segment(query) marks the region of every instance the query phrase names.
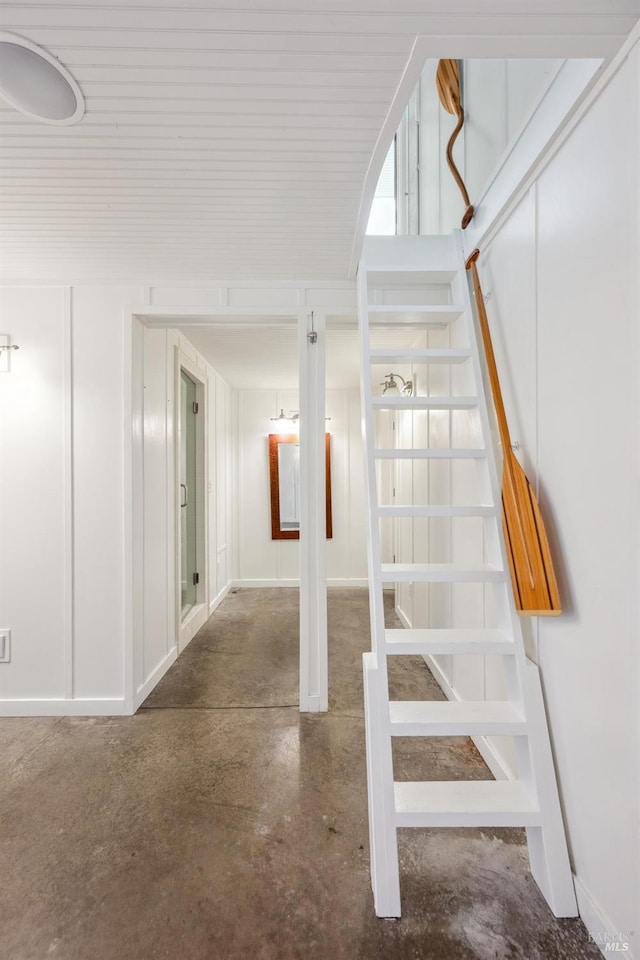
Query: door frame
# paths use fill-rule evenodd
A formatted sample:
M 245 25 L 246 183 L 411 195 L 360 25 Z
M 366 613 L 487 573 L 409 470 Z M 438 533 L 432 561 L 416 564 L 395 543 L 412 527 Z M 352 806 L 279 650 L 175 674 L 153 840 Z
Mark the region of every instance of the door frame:
M 191 360 L 177 345 L 174 349 L 174 388 L 175 434 L 173 470 L 175 541 L 175 593 L 176 643 L 180 655 L 209 617 L 208 524 L 208 405 L 206 373 Z M 180 413 L 181 375 L 183 369 L 196 385 L 196 401 L 199 405 L 196 423 L 196 551 L 199 582 L 196 586 L 196 601 L 183 620 L 181 613 L 181 552 L 180 443 L 181 421 Z
M 138 320 L 143 327 L 180 330 L 185 327 L 200 326 L 291 327 L 297 329 L 299 349 L 300 448 L 301 494 L 299 662 L 300 666 L 300 712 L 319 712 L 328 710 L 328 663 L 325 499 L 325 311 L 303 307 L 209 306 L 203 310 L 185 304 L 184 309 L 177 305 L 169 309 L 151 306 L 148 299 L 144 304 L 125 308 L 125 321 L 130 325 Z M 133 691 L 135 673 L 134 658 L 135 636 L 142 628 L 140 605 L 140 555 L 144 548 L 143 498 L 136 469 L 142 446 L 142 427 L 138 413 L 141 370 L 130 328 L 125 339 L 129 352 L 125 360 L 132 387 L 128 417 L 131 430 L 131 449 L 125 452 L 127 460 L 126 471 L 131 477 L 131 507 L 125 518 L 127 548 L 125 578 L 131 586 L 126 614 L 127 632 L 126 681 L 134 704 L 137 698 Z M 145 686 L 146 697 L 161 675 L 153 683 Z M 205 373 L 196 368 L 201 378 Z

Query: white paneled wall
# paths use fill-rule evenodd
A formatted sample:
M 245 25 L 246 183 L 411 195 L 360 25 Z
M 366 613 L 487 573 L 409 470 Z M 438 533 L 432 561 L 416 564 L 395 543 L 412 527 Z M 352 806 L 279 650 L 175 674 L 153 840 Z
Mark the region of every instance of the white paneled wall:
M 12 372 L 0 375 L 0 502 L 4 503 L 0 551 L 0 626 L 12 629 L 11 662 L 0 664 L 0 715 L 111 713 L 125 713 L 126 633 L 126 601 L 124 559 L 125 476 L 123 430 L 127 386 L 123 360 L 123 305 L 141 297 L 136 287 L 80 288 L 25 286 L 0 289 L 0 329 L 21 347 L 12 358 Z
M 71 486 L 70 467 L 72 460 L 70 424 L 70 320 L 68 293 L 64 288 L 43 288 L 37 291 L 16 289 L 1 291 L 1 328 L 21 349 L 11 355 L 11 373 L 0 373 L 0 503 L 3 511 L 0 538 L 0 627 L 12 629 L 11 663 L 0 663 L 0 696 L 3 700 L 63 698 L 70 682 L 70 660 L 73 656 L 72 596 L 69 581 L 73 559 Z
M 297 392 L 270 390 L 235 390 L 237 401 L 238 488 L 238 582 L 255 585 L 296 581 L 299 575 L 299 541 L 275 541 L 271 539 L 268 434 L 277 431 L 270 418 L 277 416 L 282 408 L 286 414 L 299 409 Z M 327 541 L 327 576 L 330 583 L 366 583 L 366 532 L 363 505 L 364 487 L 359 395 L 356 389 L 328 390 L 326 400 L 327 430 L 331 435 L 331 459 L 333 538 Z
M 490 317 L 512 436 L 522 444 L 518 453 L 538 493 L 558 571 L 564 613 L 559 617 L 525 621 L 528 651 L 541 670 L 580 909 L 591 932 L 601 937 L 612 932 L 638 930 L 640 831 L 638 816 L 639 703 L 637 650 L 640 627 L 638 600 L 640 421 L 639 397 L 638 288 L 639 229 L 637 168 L 640 160 L 638 117 L 640 73 L 637 47 L 541 174 L 482 255 L 480 269 Z M 478 685 L 483 679 L 487 698 L 502 696 L 503 684 L 495 660 L 477 666 Z M 499 739 L 493 749 L 504 759 Z

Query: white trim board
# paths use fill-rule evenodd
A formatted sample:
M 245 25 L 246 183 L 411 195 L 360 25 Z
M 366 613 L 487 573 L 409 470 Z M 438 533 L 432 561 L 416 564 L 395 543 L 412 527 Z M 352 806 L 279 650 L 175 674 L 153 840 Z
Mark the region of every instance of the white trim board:
M 64 689 L 65 697 L 72 698 L 74 694 L 75 585 L 74 496 L 74 411 L 72 291 L 70 287 L 64 287 L 64 314 L 63 325 L 64 347 L 64 475 L 65 493 L 64 516 L 65 542 L 65 669 Z
M 573 873 L 574 884 L 580 917 L 585 925 L 592 939 L 603 955 L 610 958 L 614 954 L 618 955 L 622 953 L 628 960 L 635 960 L 638 956 L 637 952 L 633 949 L 634 945 L 633 941 L 637 935 L 637 931 L 628 941 L 628 949 L 618 950 L 606 949 L 607 938 L 618 933 L 631 933 L 631 931 L 617 931 L 613 924 L 608 920 L 602 910 L 578 877 Z
M 232 585 L 232 581 L 229 581 L 223 589 L 219 592 L 217 596 L 212 599 L 209 604 L 209 615 L 210 617 L 220 604 L 225 598 L 231 589 Z M 218 550 L 218 555 L 220 552 Z

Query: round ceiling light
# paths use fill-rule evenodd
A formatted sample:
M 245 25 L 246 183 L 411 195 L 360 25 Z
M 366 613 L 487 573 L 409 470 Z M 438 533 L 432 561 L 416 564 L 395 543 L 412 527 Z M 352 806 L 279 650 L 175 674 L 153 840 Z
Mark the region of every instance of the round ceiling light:
M 47 123 L 67 125 L 78 122 L 84 114 L 84 99 L 77 83 L 68 71 L 54 56 L 35 44 L 21 37 L 0 31 L 0 96 L 25 115 Z

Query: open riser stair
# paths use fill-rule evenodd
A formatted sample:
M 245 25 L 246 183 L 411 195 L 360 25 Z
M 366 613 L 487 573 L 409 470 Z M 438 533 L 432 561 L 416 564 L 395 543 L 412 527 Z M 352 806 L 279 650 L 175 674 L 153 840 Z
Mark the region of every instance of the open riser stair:
M 368 558 L 372 648 L 364 657 L 365 711 L 372 885 L 377 916 L 400 917 L 400 880 L 397 845 L 398 827 L 524 827 L 527 832 L 531 871 L 556 916 L 576 916 L 577 911 L 538 669 L 525 655 L 520 619 L 515 609 L 501 522 L 500 457 L 485 394 L 482 360 L 459 233 L 451 237 L 377 238 L 367 241 L 358 276 L 364 437 L 367 457 Z M 519 776 L 510 780 L 434 781 L 424 774 L 420 780 L 394 766 L 393 738 L 460 737 L 511 737 Z M 434 665 L 452 658 L 494 657 L 502 662 L 505 696 L 455 700 L 389 699 L 388 658 L 419 655 Z M 382 590 L 394 588 L 400 609 L 404 601 L 422 605 L 421 627 L 386 628 Z M 376 329 L 376 349 L 370 349 L 369 328 Z M 388 347 L 381 343 L 382 330 L 388 332 Z

